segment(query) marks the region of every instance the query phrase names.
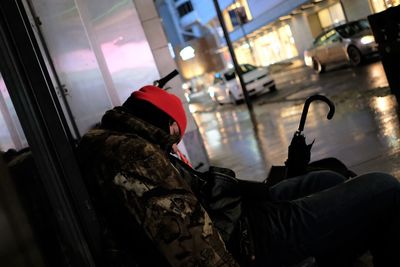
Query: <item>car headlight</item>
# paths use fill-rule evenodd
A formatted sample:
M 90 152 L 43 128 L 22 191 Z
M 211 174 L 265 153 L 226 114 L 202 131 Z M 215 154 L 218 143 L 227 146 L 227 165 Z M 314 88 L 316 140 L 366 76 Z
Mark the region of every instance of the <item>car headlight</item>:
M 371 44 L 369 43 L 375 42 L 374 36 L 370 35 L 365 35 L 367 36 L 362 37 L 360 40 L 361 43 L 365 45 L 367 44 Z
M 307 66 L 312 66 L 312 57 L 308 56 L 309 55 L 304 55 L 304 59 L 306 67 Z

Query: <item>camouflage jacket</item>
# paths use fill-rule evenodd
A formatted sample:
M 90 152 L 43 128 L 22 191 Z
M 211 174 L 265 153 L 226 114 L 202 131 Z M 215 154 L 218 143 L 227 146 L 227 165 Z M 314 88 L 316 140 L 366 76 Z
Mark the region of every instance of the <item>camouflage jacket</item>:
M 113 250 L 124 249 L 127 253 L 139 258 L 149 252 L 145 245 L 152 244 L 159 253 L 171 266 L 238 266 L 231 255 L 226 249 L 225 245 L 207 213 L 196 198 L 190 187 L 171 163 L 168 158 L 168 152 L 172 144 L 177 141 L 165 132 L 129 114 L 122 107 L 118 107 L 106 112 L 102 119 L 101 126 L 97 129 L 90 130 L 83 138 L 79 146 L 79 154 L 83 170 L 89 191 L 93 197 L 93 203 L 97 211 L 103 214 L 105 229 L 102 233 L 115 237 L 113 241 L 107 240 L 105 246 Z M 113 266 L 129 266 L 131 261 L 118 259 L 119 263 L 112 263 Z M 142 265 L 151 266 L 154 259 L 151 255 Z M 137 239 L 143 232 L 146 240 Z

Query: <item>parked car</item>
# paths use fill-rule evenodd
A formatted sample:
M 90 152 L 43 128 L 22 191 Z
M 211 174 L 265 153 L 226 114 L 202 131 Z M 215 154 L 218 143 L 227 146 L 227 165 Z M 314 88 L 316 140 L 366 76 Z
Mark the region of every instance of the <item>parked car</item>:
M 373 36 L 368 22 L 366 19 L 362 19 L 344 24 L 333 28 L 323 32 L 314 40 L 312 47 L 304 52 L 304 60 L 306 65 L 314 69 L 318 73 L 323 72 L 328 64 L 343 62 L 349 62 L 351 65 L 356 66 L 360 65 L 367 56 L 378 53 L 378 47 Z
M 213 100 L 220 104 L 231 103 L 237 104 L 240 101 L 244 99 L 244 96 L 242 90 L 235 73 L 234 69 L 228 69 L 226 70 L 215 74 L 213 84 L 209 87 L 208 92 Z M 241 67 L 243 74 L 243 78 L 246 85 L 246 89 L 250 96 L 260 95 L 269 91 L 276 91 L 275 81 L 270 77 L 267 67 L 257 67 L 250 64 L 242 64 Z

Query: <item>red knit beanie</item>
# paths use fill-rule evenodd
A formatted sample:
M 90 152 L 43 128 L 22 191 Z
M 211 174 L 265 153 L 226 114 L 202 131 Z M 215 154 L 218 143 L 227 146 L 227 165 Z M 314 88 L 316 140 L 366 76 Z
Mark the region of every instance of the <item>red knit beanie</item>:
M 180 130 L 181 138 L 184 134 L 186 129 L 187 123 L 185 112 L 181 101 L 178 97 L 158 87 L 150 85 L 148 85 L 141 88 L 140 90 L 133 92 L 131 96 L 134 98 L 146 101 L 152 104 L 170 116 L 177 123 Z

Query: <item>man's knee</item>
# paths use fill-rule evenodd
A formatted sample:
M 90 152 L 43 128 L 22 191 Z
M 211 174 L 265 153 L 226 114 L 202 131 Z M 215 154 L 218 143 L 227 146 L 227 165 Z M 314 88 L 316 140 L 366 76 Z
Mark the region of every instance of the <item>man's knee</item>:
M 315 182 L 321 183 L 327 186 L 325 187 L 328 188 L 339 184 L 345 182 L 346 178 L 340 174 L 332 171 L 327 170 L 324 170 L 320 171 L 315 171 L 308 174 L 306 175 L 310 177 L 308 178 L 316 181 Z
M 380 188 L 385 188 L 399 191 L 400 193 L 400 183 L 398 179 L 391 175 L 386 173 L 376 172 L 373 172 L 361 175 L 354 178 L 352 179 L 358 179 L 363 180 L 363 182 L 367 185 L 371 187 Z

